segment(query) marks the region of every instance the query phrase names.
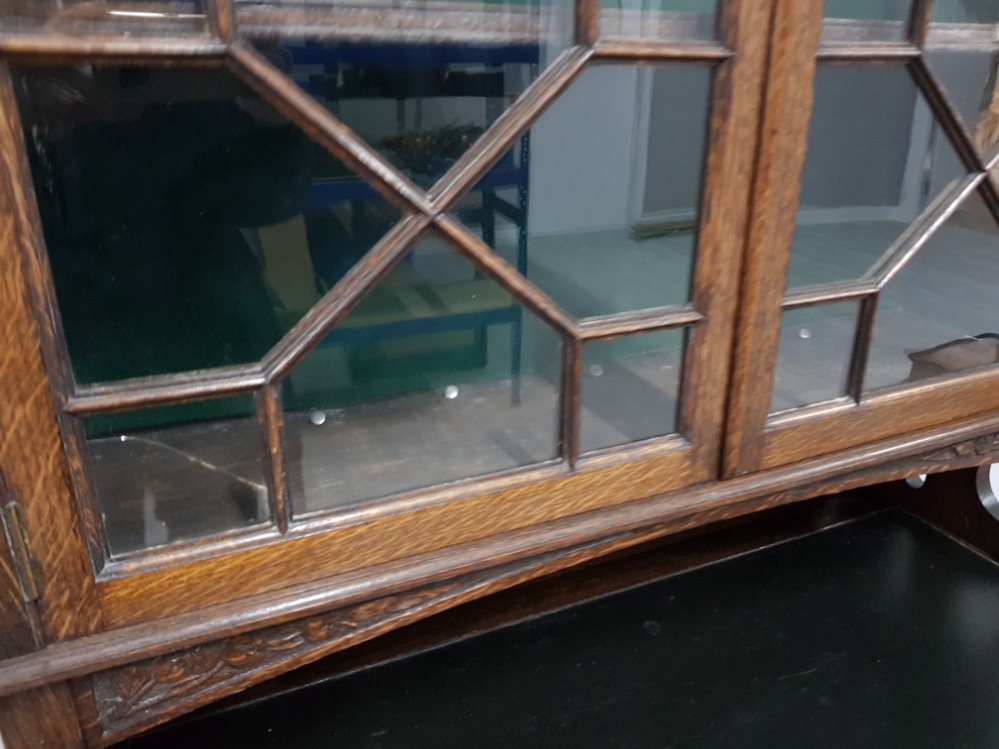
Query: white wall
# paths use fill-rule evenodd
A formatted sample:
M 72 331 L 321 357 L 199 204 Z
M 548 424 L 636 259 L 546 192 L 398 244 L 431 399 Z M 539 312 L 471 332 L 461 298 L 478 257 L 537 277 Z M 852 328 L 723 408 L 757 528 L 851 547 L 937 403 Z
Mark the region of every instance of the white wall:
M 529 223 L 530 233 L 539 234 L 585 231 L 624 226 L 627 222 L 636 108 L 637 72 L 633 66 L 599 66 L 586 71 L 542 117 L 531 130 L 530 186 L 531 199 Z

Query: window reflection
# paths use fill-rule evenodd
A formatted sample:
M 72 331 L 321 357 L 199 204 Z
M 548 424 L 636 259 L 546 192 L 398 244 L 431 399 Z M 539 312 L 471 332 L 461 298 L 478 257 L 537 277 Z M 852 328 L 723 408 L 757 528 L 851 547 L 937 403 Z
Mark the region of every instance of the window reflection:
M 868 365 L 865 387 L 870 390 L 991 366 L 999 361 L 999 328 L 994 301 L 999 282 L 999 265 L 996 253 L 999 248 L 999 225 L 982 198 L 975 193 L 938 231 L 882 292 Z
M 712 68 L 705 66 L 654 66 L 600 65 L 587 70 L 542 116 L 527 134 L 474 189 L 457 211 L 464 222 L 481 233 L 483 239 L 573 316 L 588 317 L 687 303 L 696 244 Z
M 558 386 L 560 371 L 560 342 L 556 334 L 529 314 L 492 280 L 481 275 L 471 264 L 435 235 L 421 241 L 357 306 L 293 372 L 283 388 L 288 479 L 296 515 L 343 506 L 411 490 L 548 461 L 557 458 Z
M 261 458 L 261 442 L 251 398 L 232 398 L 197 404 L 132 412 L 114 416 L 90 417 L 84 420 L 91 480 L 104 521 L 109 546 L 113 555 L 205 537 L 265 523 L 269 520 L 267 492 Z
M 370 248 L 399 216 L 382 198 L 252 92 L 221 69 L 89 68 L 25 68 L 17 83 L 33 176 L 57 297 L 75 375 L 81 383 L 90 383 L 246 363 L 258 360 Z
M 587 452 L 671 434 L 678 430 L 680 387 L 686 331 L 679 329 L 586 344 L 584 350 L 581 396 L 582 405 L 580 446 L 583 452 Z
M 861 65 L 820 65 L 816 73 L 814 103 L 811 118 L 787 285 L 789 289 L 861 278 L 932 202 L 966 171 L 907 70 L 901 65 Z

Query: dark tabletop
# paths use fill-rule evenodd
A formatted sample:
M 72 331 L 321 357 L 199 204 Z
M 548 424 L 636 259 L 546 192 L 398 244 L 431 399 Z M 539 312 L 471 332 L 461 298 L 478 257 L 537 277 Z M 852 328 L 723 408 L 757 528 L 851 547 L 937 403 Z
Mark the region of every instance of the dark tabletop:
M 891 512 L 584 604 L 531 621 L 133 740 L 132 747 L 329 747 L 356 748 L 477 747 L 629 747 L 648 749 L 692 747 L 947 747 L 999 748 L 999 569 L 906 514 Z

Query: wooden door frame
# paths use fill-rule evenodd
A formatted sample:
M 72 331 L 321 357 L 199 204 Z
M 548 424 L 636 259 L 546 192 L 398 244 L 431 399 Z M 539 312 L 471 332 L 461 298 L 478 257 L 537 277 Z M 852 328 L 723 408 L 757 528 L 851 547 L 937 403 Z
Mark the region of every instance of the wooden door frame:
M 0 386 L 20 385 L 26 396 L 9 402 L 9 422 L 29 426 L 33 440 L 8 444 L 3 460 L 28 482 L 33 472 L 52 484 L 31 506 L 50 513 L 46 521 L 68 537 L 65 542 L 28 523 L 40 560 L 57 548 L 62 569 L 45 570 L 46 586 L 58 581 L 88 613 L 73 612 L 74 627 L 54 627 L 49 642 L 258 595 L 280 595 L 287 587 L 361 575 L 370 591 L 378 590 L 379 576 L 361 571 L 439 556 L 433 578 L 460 570 L 437 552 L 442 546 L 495 548 L 509 538 L 512 555 L 476 561 L 480 567 L 549 552 L 561 545 L 544 526 L 571 516 L 591 514 L 714 479 L 721 445 L 729 360 L 764 67 L 771 0 L 725 0 L 719 9 L 719 42 L 598 39 L 596 0 L 577 2 L 577 46 L 562 54 L 434 188 L 425 194 L 385 163 L 372 149 L 257 54 L 237 31 L 231 2 L 211 2 L 213 37 L 180 39 L 0 36 L 0 103 L 4 112 L 0 149 L 8 179 L 6 199 L 18 233 L 2 244 L 10 317 L 24 322 L 8 333 L 32 367 L 0 369 Z M 402 209 L 407 215 L 331 293 L 261 363 L 199 375 L 168 375 L 97 387 L 77 386 L 68 363 L 8 65 L 95 61 L 226 67 Z M 564 340 L 562 462 L 426 490 L 314 519 L 291 523 L 280 460 L 279 381 L 421 234 L 433 228 L 482 271 L 496 279 L 530 311 L 555 328 Z M 590 64 L 637 64 L 641 62 L 697 63 L 714 65 L 709 141 L 692 297 L 690 305 L 576 322 L 447 215 L 448 208 L 510 147 L 552 101 Z M 259 421 L 269 453 L 277 457 L 270 473 L 274 528 L 110 560 L 88 484 L 80 417 L 255 392 Z M 694 325 L 683 376 L 682 437 L 674 436 L 583 456 L 579 454 L 579 386 L 584 342 Z M 53 617 L 66 619 L 65 594 L 47 594 L 41 598 L 52 602 Z
M 922 58 L 932 12 L 932 0 L 914 0 L 905 42 L 821 43 L 822 3 L 777 0 L 764 119 L 742 291 L 722 478 L 729 478 L 834 453 L 895 436 L 989 414 L 999 424 L 999 370 L 974 371 L 867 394 L 863 392 L 863 381 L 880 291 L 971 193 L 978 191 L 999 217 L 999 189 L 990 174 L 999 157 L 988 163 L 975 150 L 959 118 Z M 892 63 L 907 66 L 970 174 L 946 190 L 861 280 L 786 292 L 785 285 L 795 227 L 789 217 L 796 215 L 812 104 L 812 92 L 816 63 Z M 859 302 L 859 314 L 849 373 L 848 397 L 769 416 L 768 411 L 776 366 L 782 315 L 786 310 L 841 301 Z

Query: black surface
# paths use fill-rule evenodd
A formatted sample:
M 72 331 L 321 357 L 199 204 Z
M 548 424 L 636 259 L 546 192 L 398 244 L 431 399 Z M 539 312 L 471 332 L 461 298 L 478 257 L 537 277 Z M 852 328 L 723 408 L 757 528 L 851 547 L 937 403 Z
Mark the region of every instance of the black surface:
M 133 740 L 132 747 L 358 747 L 387 749 L 401 747 L 624 747 L 665 749 L 675 747 L 999 747 L 999 568 L 908 516 L 894 511 L 634 589 L 492 633 Z

